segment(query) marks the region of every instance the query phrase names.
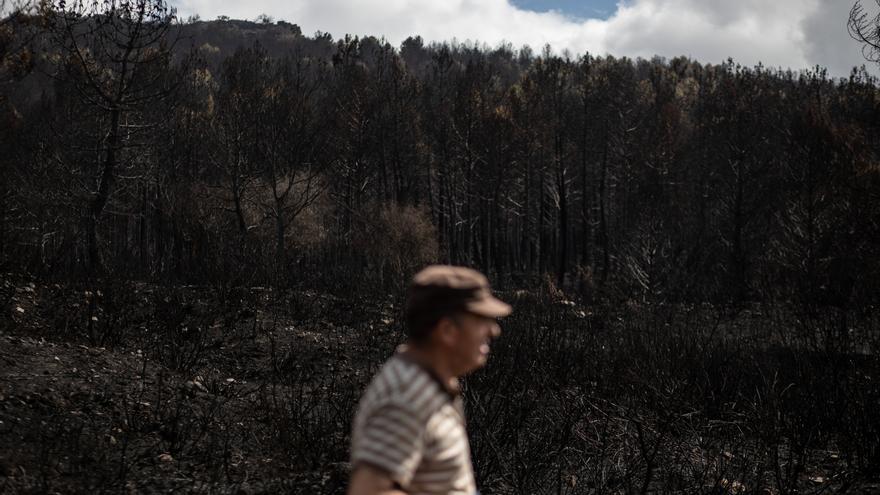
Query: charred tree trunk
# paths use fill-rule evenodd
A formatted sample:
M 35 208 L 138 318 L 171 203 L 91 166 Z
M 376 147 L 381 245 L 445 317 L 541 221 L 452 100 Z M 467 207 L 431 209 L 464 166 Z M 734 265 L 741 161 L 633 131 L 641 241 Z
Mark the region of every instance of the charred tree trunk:
M 106 144 L 107 148 L 102 168 L 99 186 L 89 205 L 89 216 L 87 224 L 87 235 L 89 262 L 89 274 L 94 275 L 104 271 L 104 264 L 100 254 L 98 235 L 98 227 L 100 218 L 109 199 L 114 180 L 117 161 L 116 154 L 119 143 L 119 126 L 121 110 L 116 107 L 111 110 L 110 121 L 110 127 Z
M 277 273 L 283 278 L 286 271 L 287 262 L 285 240 L 286 230 L 283 201 L 276 198 L 275 208 L 276 250 L 276 262 L 279 271 Z
M 580 262 L 583 267 L 589 266 L 592 261 L 591 250 L 592 228 L 590 222 L 590 213 L 591 195 L 589 187 L 588 175 L 589 171 L 587 155 L 587 146 L 586 125 L 583 132 L 581 147 L 581 243 L 581 251 Z
M 559 204 L 558 213 L 558 231 L 559 257 L 557 271 L 557 286 L 563 287 L 568 264 L 569 225 L 568 210 L 568 194 L 566 180 L 566 170 L 563 161 L 563 144 L 561 136 L 557 135 L 555 142 L 557 181 L 557 191 Z
M 235 212 L 240 234 L 242 240 L 244 240 L 247 234 L 248 228 L 242 205 L 243 187 L 238 180 L 234 180 L 232 189 L 234 206 L 234 212 Z
M 561 174 L 561 180 L 558 186 L 559 201 L 560 201 L 558 222 L 559 221 L 559 261 L 557 276 L 557 282 L 559 286 L 563 285 L 568 263 L 569 228 L 568 207 L 567 188 L 565 182 L 565 174 L 563 170 Z
M 602 253 L 602 263 L 600 280 L 604 283 L 607 279 L 609 268 L 610 259 L 609 250 L 609 244 L 607 228 L 606 186 L 607 178 L 609 142 L 608 141 L 608 135 L 606 134 L 603 147 L 603 152 L 600 169 L 600 175 L 598 187 L 599 213 L 599 232 L 598 239 Z

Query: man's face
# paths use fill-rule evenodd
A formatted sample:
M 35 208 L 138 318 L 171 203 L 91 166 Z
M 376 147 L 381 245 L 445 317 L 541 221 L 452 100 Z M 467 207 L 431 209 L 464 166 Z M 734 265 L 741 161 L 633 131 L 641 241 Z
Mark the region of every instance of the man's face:
M 452 320 L 455 327 L 455 331 L 450 345 L 452 354 L 452 359 L 459 376 L 469 373 L 485 365 L 490 351 L 490 344 L 493 339 L 500 336 L 501 330 L 499 325 L 495 318 L 487 317 L 465 312 L 456 315 Z

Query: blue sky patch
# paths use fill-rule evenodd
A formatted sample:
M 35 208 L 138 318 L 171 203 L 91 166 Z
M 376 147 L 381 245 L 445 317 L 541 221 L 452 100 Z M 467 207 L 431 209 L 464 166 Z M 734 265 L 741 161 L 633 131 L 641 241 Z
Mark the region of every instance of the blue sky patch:
M 595 18 L 598 19 L 606 19 L 612 16 L 616 10 L 618 0 L 511 0 L 511 3 L 518 8 L 538 12 L 544 12 L 552 10 L 559 11 L 568 16 L 581 19 Z

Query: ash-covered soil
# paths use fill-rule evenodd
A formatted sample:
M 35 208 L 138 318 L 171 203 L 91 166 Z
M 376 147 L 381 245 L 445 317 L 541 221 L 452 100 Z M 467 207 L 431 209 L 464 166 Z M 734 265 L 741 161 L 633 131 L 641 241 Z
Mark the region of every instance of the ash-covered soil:
M 226 294 L 197 287 L 128 287 L 74 288 L 8 279 L 3 282 L 5 309 L 0 337 L 0 493 L 191 492 L 230 493 L 330 493 L 342 491 L 349 472 L 346 462 L 349 423 L 357 395 L 372 371 L 399 339 L 393 303 L 344 304 L 336 298 L 305 292 L 278 294 L 259 288 Z M 349 325 L 359 319 L 367 334 Z
M 0 282 L 0 493 L 344 493 L 350 467 L 347 463 L 350 421 L 365 383 L 402 340 L 399 296 L 339 297 L 303 290 L 150 285 L 108 281 L 77 286 L 46 283 L 8 274 Z M 781 346 L 790 312 L 787 308 L 740 310 L 729 318 L 713 308 L 626 306 L 616 310 L 510 292 L 516 310 L 494 348 L 490 365 L 465 382 L 464 392 L 477 477 L 483 493 L 704 493 L 709 494 L 880 493 L 876 467 L 871 460 L 877 458 L 878 361 L 873 351 L 852 355 L 799 354 Z M 864 320 L 861 340 L 876 344 L 874 320 Z

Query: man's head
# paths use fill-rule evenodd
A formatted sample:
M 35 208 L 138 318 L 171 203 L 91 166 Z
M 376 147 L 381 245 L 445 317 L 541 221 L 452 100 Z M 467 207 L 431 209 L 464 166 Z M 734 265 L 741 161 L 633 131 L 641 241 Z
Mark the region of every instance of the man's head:
M 470 268 L 441 265 L 434 265 L 424 269 L 414 276 L 409 291 L 406 310 L 406 323 L 409 339 L 413 344 L 431 347 L 445 352 L 454 368 L 461 374 L 469 372 L 485 364 L 491 339 L 500 335 L 500 328 L 496 319 L 510 314 L 511 307 L 493 296 L 487 278 L 480 273 Z

